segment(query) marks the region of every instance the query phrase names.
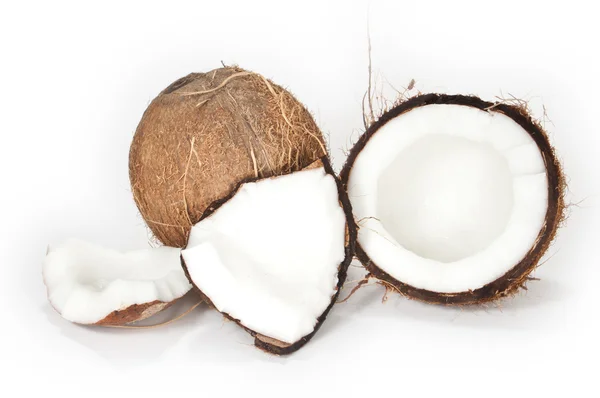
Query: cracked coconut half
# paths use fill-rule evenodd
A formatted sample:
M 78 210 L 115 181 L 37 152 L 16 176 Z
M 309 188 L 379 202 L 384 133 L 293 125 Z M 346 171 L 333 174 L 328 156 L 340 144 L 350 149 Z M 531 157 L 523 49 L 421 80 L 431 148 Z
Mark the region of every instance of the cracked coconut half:
M 348 266 L 352 258 L 356 229 L 352 220 L 349 200 L 327 161 L 325 157 L 302 170 L 282 176 L 262 179 L 244 183 L 227 198 L 215 203 L 205 212 L 203 217 L 191 230 L 188 245 L 182 252 L 182 262 L 190 280 L 207 302 L 230 319 L 236 322 L 254 336 L 256 347 L 275 354 L 288 354 L 301 348 L 318 330 L 334 303 L 345 279 Z
M 165 247 L 153 248 L 123 253 L 107 249 L 80 240 L 70 240 L 59 246 L 49 248 L 43 266 L 43 275 L 50 303 L 62 317 L 74 323 L 96 325 L 121 325 L 145 319 L 165 309 L 192 289 L 180 265 L 180 249 Z
M 377 278 L 406 296 L 432 303 L 451 304 L 470 304 L 486 302 L 511 294 L 524 284 L 555 236 L 563 211 L 563 180 L 560 166 L 544 131 L 522 108 L 500 103 L 490 103 L 471 96 L 427 94 L 411 98 L 382 115 L 378 121 L 371 125 L 352 150 L 341 175 L 360 229 L 357 240 L 357 255 L 372 277 Z

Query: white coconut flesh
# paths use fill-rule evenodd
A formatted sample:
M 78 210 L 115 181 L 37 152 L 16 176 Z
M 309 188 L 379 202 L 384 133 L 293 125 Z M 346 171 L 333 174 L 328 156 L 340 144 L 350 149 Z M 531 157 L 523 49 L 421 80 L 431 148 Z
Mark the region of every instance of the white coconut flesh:
M 325 312 L 337 290 L 339 268 L 345 257 L 345 239 L 346 217 L 339 203 L 336 181 L 321 167 L 242 185 L 235 195 L 213 213 L 192 228 L 187 248 L 181 252 L 191 280 L 212 302 L 218 311 L 228 314 L 246 328 L 285 343 L 292 344 L 314 331 L 318 318 Z
M 397 280 L 414 287 L 441 293 L 458 293 L 477 289 L 498 279 L 523 259 L 535 243 L 543 224 L 548 205 L 548 186 L 545 164 L 536 143 L 520 125 L 503 114 L 460 105 L 436 104 L 419 107 L 393 118 L 376 131 L 356 158 L 348 178 L 348 193 L 359 228 L 358 243 L 376 266 Z
M 151 248 L 123 253 L 78 240 L 69 240 L 59 246 L 50 248 L 43 264 L 43 275 L 51 304 L 64 318 L 75 323 L 92 324 L 99 322 L 112 312 L 122 310 L 136 304 L 140 305 L 157 301 L 167 303 L 181 297 L 192 288 L 181 266 L 180 249 L 168 247 Z

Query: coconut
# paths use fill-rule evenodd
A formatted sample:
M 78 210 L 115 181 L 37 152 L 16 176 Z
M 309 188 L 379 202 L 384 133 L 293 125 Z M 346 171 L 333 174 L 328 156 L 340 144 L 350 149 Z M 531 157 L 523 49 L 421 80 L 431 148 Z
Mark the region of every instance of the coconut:
M 130 150 L 130 180 L 135 201 L 144 219 L 156 238 L 167 246 L 182 247 L 186 245 L 190 228 L 200 220 L 206 208 L 213 202 L 225 196 L 242 181 L 251 178 L 264 178 L 289 173 L 303 168 L 327 153 L 322 135 L 309 112 L 292 94 L 259 74 L 236 67 L 224 67 L 205 73 L 193 73 L 176 81 L 159 94 L 147 108 L 136 130 Z
M 473 96 L 429 94 L 408 99 L 382 115 L 360 138 L 352 150 L 341 174 L 341 179 L 348 193 L 358 225 L 357 256 L 373 278 L 409 297 L 431 303 L 450 304 L 473 304 L 487 302 L 511 295 L 524 285 L 553 240 L 563 216 L 564 204 L 564 181 L 559 162 L 543 128 L 532 119 L 525 108 L 503 103 L 490 103 Z
M 165 247 L 152 248 L 122 253 L 79 240 L 70 240 L 58 246 L 49 248 L 43 266 L 43 275 L 50 303 L 62 317 L 74 323 L 90 325 L 123 325 L 145 319 L 167 308 L 189 291 L 191 287 L 180 265 L 180 249 Z
M 182 264 L 191 282 L 204 301 L 241 326 L 253 336 L 257 347 L 271 353 L 281 355 L 292 353 L 307 343 L 321 326 L 336 300 L 345 280 L 348 266 L 353 257 L 356 230 L 347 196 L 325 157 L 305 169 L 282 176 L 252 180 L 241 185 L 227 197 L 211 205 L 191 231 L 188 245 L 182 252 Z

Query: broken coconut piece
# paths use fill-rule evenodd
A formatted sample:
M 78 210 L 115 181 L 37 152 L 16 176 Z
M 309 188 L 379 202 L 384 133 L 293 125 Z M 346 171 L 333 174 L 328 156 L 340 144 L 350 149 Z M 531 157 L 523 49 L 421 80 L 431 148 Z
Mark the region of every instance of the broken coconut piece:
M 189 291 L 191 287 L 181 267 L 180 258 L 180 249 L 165 247 L 154 248 L 122 253 L 78 240 L 70 240 L 59 246 L 49 248 L 43 267 L 43 275 L 50 303 L 63 318 L 75 323 L 101 325 L 121 325 L 145 319 L 166 308 Z
M 227 199 L 216 203 L 207 210 L 202 220 L 192 228 L 188 245 L 182 252 L 182 261 L 190 280 L 207 302 L 230 319 L 238 323 L 255 337 L 255 346 L 278 355 L 293 353 L 307 343 L 321 325 L 335 301 L 346 276 L 348 266 L 352 258 L 356 229 L 352 220 L 349 200 L 325 158 L 303 170 L 286 175 L 244 183 Z
M 427 94 L 411 98 L 387 112 L 367 130 L 352 150 L 340 177 L 348 193 L 360 231 L 357 240 L 357 255 L 370 274 L 409 297 L 433 303 L 452 304 L 468 304 L 486 302 L 511 294 L 524 284 L 555 236 L 563 211 L 563 179 L 559 163 L 544 131 L 523 109 L 508 104 L 487 102 L 475 97 L 456 95 Z

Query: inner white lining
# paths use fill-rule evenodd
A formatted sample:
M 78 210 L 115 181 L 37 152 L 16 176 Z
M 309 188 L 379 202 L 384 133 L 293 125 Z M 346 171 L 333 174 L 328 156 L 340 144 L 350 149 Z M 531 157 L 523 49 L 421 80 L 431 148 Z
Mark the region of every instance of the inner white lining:
M 505 274 L 524 257 L 533 245 L 542 227 L 547 207 L 547 181 L 544 163 L 537 146 L 529 134 L 510 118 L 502 114 L 459 105 L 430 105 L 414 109 L 390 121 L 375 133 L 355 161 L 347 183 L 355 217 L 360 226 L 358 242 L 377 266 L 395 278 L 414 287 L 445 293 L 454 293 L 477 289 Z M 487 203 L 476 203 L 474 196 Z M 379 197 L 383 189 L 386 194 L 384 198 Z
M 465 138 L 447 135 L 429 134 L 408 145 L 379 177 L 377 196 L 377 216 L 385 228 L 402 246 L 420 256 L 443 262 L 456 261 L 483 250 L 505 230 L 513 204 L 512 174 L 504 157 L 489 144 L 475 142 Z
M 98 322 L 114 311 L 124 309 L 135 304 L 143 304 L 155 301 L 170 302 L 181 297 L 192 288 L 180 264 L 180 249 L 168 247 L 151 248 L 123 253 L 78 240 L 73 239 L 49 250 L 43 265 L 44 281 L 47 287 L 49 299 L 54 308 L 66 319 L 76 323 L 89 324 Z
M 339 266 L 345 256 L 344 244 L 346 219 L 338 200 L 337 186 L 333 177 L 325 172 L 322 167 L 243 185 L 236 194 L 213 214 L 193 227 L 187 248 L 182 253 L 190 276 L 194 283 L 213 303 L 217 309 L 239 320 L 244 326 L 261 334 L 292 344 L 313 331 L 318 318 L 329 305 L 337 287 Z

